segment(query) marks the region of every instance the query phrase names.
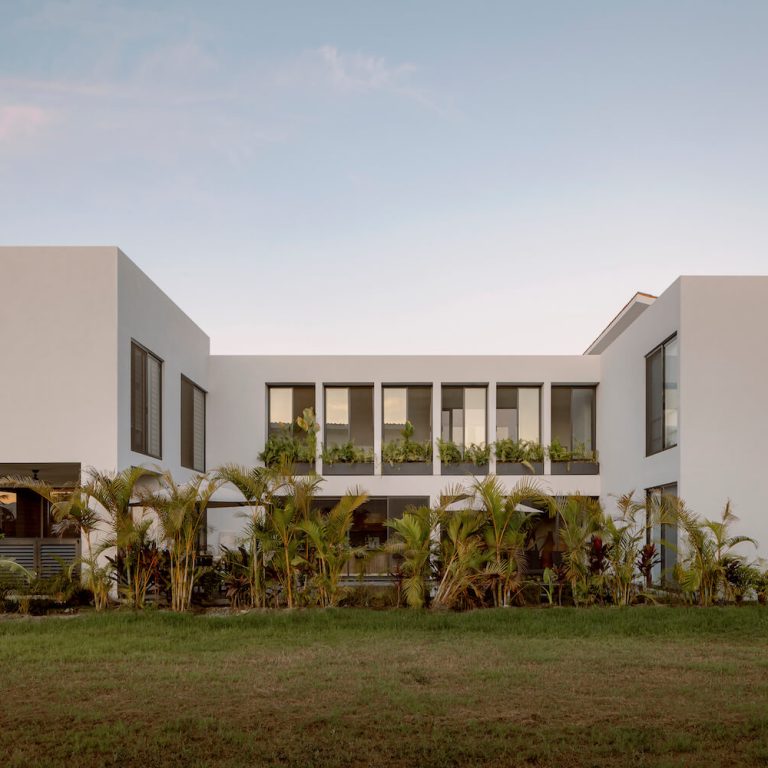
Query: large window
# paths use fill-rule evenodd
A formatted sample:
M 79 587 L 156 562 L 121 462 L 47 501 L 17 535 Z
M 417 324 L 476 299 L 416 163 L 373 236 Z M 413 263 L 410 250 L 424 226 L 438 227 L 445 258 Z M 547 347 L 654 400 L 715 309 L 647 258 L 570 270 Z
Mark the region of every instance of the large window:
M 162 409 L 162 360 L 137 343 L 132 341 L 131 348 L 131 450 L 160 459 L 162 452 L 161 417 Z
M 672 483 L 647 490 L 647 526 L 646 539 L 648 544 L 655 543 L 658 547 L 658 553 L 660 561 L 654 569 L 655 580 L 666 586 L 674 585 L 674 568 L 677 562 L 678 540 L 678 528 L 675 523 L 664 521 L 671 516 L 666 506 L 677 498 L 678 488 L 676 483 Z
M 181 381 L 181 466 L 200 472 L 205 472 L 205 441 L 206 419 L 206 393 L 183 375 Z
M 431 386 L 384 386 L 383 391 L 383 439 L 385 443 L 400 440 L 407 421 L 413 426 L 412 440 L 421 442 L 431 440 L 431 415 L 432 405 Z
M 269 406 L 268 425 L 268 434 L 273 435 L 295 424 L 297 418 L 301 416 L 305 409 L 309 408 L 315 411 L 315 385 L 301 385 L 299 386 L 269 386 L 268 391 Z
M 442 386 L 441 418 L 441 436 L 443 440 L 452 442 L 459 446 L 482 445 L 486 444 L 486 388 L 475 386 Z
M 496 412 L 496 440 L 528 441 L 538 443 L 540 439 L 540 387 L 520 387 L 501 385 L 497 387 Z
M 596 415 L 596 389 L 592 386 L 553 386 L 551 396 L 552 414 L 552 439 L 559 442 L 565 449 L 576 454 L 588 455 L 596 450 L 595 439 Z
M 325 443 L 327 447 L 339 446 L 352 442 L 356 447 L 372 450 L 373 446 L 373 386 L 350 386 L 346 387 L 330 386 L 325 388 Z
M 673 336 L 646 356 L 646 455 L 651 455 L 675 446 L 678 442 L 679 382 L 679 346 L 677 336 Z

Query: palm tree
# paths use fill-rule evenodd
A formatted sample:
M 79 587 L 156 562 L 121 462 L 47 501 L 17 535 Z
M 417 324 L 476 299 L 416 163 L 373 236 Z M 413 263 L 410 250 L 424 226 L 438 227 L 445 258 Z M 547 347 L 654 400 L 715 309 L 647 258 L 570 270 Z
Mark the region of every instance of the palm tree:
M 108 604 L 111 579 L 111 567 L 103 563 L 99 558 L 103 551 L 102 546 L 96 546 L 92 538 L 103 529 L 104 521 L 97 509 L 98 502 L 91 496 L 87 487 L 79 484 L 67 491 L 55 489 L 43 481 L 21 476 L 7 476 L 0 479 L 0 487 L 24 488 L 35 492 L 49 503 L 54 520 L 53 532 L 59 536 L 69 533 L 77 533 L 87 549 L 69 567 L 70 577 L 76 569 L 84 566 L 86 587 L 93 593 L 95 610 L 103 610 Z
M 58 535 L 69 533 L 77 533 L 85 546 L 85 551 L 70 567 L 70 574 L 79 566 L 84 566 L 86 587 L 93 593 L 95 607 L 98 612 L 108 606 L 111 581 L 111 564 L 105 564 L 99 559 L 105 548 L 109 546 L 109 537 L 103 538 L 99 545 L 95 546 L 94 537 L 100 533 L 104 534 L 104 521 L 97 508 L 97 503 L 85 486 L 79 485 L 63 498 L 53 498 L 52 510 L 55 521 L 53 531 Z
M 487 572 L 494 585 L 493 591 L 494 603 L 497 607 L 510 605 L 511 597 L 520 587 L 527 567 L 526 549 L 528 534 L 534 514 L 538 514 L 525 507 L 553 509 L 553 501 L 535 481 L 523 479 L 507 494 L 498 478 L 493 475 L 474 481 L 472 488 L 474 498 L 486 518 L 485 539 L 489 554 Z
M 433 602 L 435 606 L 450 608 L 469 603 L 473 595 L 476 600 L 481 600 L 488 581 L 488 576 L 485 570 L 487 555 L 482 534 L 485 526 L 486 520 L 483 512 L 471 509 L 464 509 L 445 513 L 443 520 L 441 546 L 441 576 Z
M 349 543 L 349 531 L 352 524 L 354 512 L 368 500 L 368 494 L 356 489 L 345 494 L 335 506 L 326 514 L 317 514 L 298 523 L 296 527 L 307 535 L 307 545 L 313 547 L 312 560 L 308 556 L 304 561 L 314 569 L 313 581 L 317 584 L 321 605 L 329 607 L 336 606 L 341 595 L 339 584 L 345 567 L 352 557 L 365 552 L 365 548 L 352 548 Z
M 138 500 L 140 482 L 154 474 L 142 467 L 131 467 L 119 472 L 106 472 L 88 469 L 87 481 L 82 485 L 82 492 L 87 499 L 90 507 L 94 501 L 103 511 L 103 523 L 109 534 L 91 554 L 91 566 L 98 567 L 99 557 L 114 548 L 116 554 L 113 560 L 119 589 L 131 605 L 138 608 L 143 606 L 144 598 L 151 574 L 147 573 L 147 562 L 142 549 L 147 545 L 150 524 L 142 509 L 135 512 L 134 505 Z M 86 515 L 83 505 L 78 501 L 74 507 Z
M 264 467 L 247 468 L 241 465 L 227 464 L 217 469 L 214 474 L 220 483 L 229 483 L 239 491 L 248 507 L 246 531 L 245 537 L 250 555 L 249 562 L 250 599 L 252 607 L 264 607 L 266 600 L 266 592 L 264 580 L 265 558 L 265 547 L 268 537 L 267 510 L 271 509 L 273 498 L 282 484 L 278 470 Z
M 557 512 L 559 523 L 558 537 L 563 548 L 563 561 L 565 576 L 571 587 L 573 599 L 576 605 L 586 600 L 589 586 L 590 566 L 589 557 L 590 543 L 593 537 L 601 533 L 604 526 L 604 517 L 600 503 L 586 496 L 570 496 L 560 500 L 557 505 Z
M 403 590 L 408 607 L 423 608 L 429 599 L 429 586 L 435 571 L 435 562 L 439 552 L 439 544 L 437 533 L 441 517 L 441 510 L 423 506 L 407 508 L 402 518 L 387 520 L 386 525 L 394 530 L 396 535 L 394 540 L 385 544 L 385 550 L 393 554 L 402 556 Z
M 185 484 L 178 484 L 167 471 L 161 477 L 161 491 L 142 494 L 142 504 L 156 513 L 161 540 L 168 549 L 171 575 L 171 609 L 175 611 L 186 611 L 191 603 L 193 587 L 198 576 L 197 559 L 200 535 L 206 518 L 206 512 L 212 496 L 219 487 L 218 481 L 205 475 L 198 475 Z
M 726 576 L 728 564 L 734 560 L 744 561 L 743 557 L 732 552 L 735 547 L 746 542 L 756 547 L 758 543 L 752 538 L 744 535 L 736 536 L 730 535 L 730 527 L 738 520 L 728 500 L 719 520 L 700 519 L 681 503 L 677 513 L 677 519 L 686 537 L 687 553 L 675 567 L 675 575 L 683 591 L 690 595 L 697 594 L 700 605 L 709 607 L 717 598 L 727 599 L 729 595 L 729 588 Z

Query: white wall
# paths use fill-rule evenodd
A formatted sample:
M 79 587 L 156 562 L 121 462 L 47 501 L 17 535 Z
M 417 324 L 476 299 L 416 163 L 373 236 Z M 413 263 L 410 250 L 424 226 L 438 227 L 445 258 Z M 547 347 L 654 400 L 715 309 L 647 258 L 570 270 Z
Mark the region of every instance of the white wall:
M 682 444 L 680 494 L 696 512 L 710 519 L 717 518 L 729 498 L 740 521 L 734 531 L 758 538 L 761 556 L 768 557 L 768 499 L 765 482 L 767 468 L 765 448 L 768 439 L 768 277 L 681 277 L 682 312 L 680 360 L 681 370 L 681 402 L 680 429 Z M 754 556 L 754 548 L 743 547 L 742 552 Z
M 646 457 L 646 368 L 645 356 L 671 335 L 678 331 L 681 347 L 685 344 L 684 335 L 680 328 L 680 280 L 674 283 L 651 305 L 600 356 L 602 360 L 602 383 L 598 393 L 598 441 L 601 446 L 601 467 L 603 502 L 609 512 L 615 508 L 615 496 L 635 490 L 640 498 L 644 498 L 645 489 L 679 481 L 680 446 Z
M 142 465 L 170 470 L 181 482 L 194 474 L 180 465 L 180 440 L 181 380 L 182 373 L 204 390 L 208 389 L 209 337 L 163 293 L 133 262 L 120 252 L 118 258 L 118 351 L 117 360 L 118 422 L 117 445 L 120 466 Z M 130 408 L 131 340 L 137 341 L 162 360 L 162 460 L 131 451 Z
M 0 247 L 0 345 L 4 362 L 0 390 L 0 462 L 77 462 L 113 470 L 117 464 L 117 370 L 116 349 L 117 327 L 117 249 L 112 247 Z
M 209 466 L 232 462 L 253 466 L 265 444 L 267 427 L 267 385 L 314 383 L 316 388 L 316 409 L 319 424 L 323 424 L 323 387 L 327 384 L 373 384 L 375 402 L 374 439 L 378 447 L 381 441 L 381 384 L 431 384 L 433 388 L 433 438 L 439 437 L 440 415 L 440 388 L 442 384 L 488 384 L 488 442 L 495 440 L 495 388 L 497 384 L 542 384 L 542 444 L 550 441 L 550 388 L 552 384 L 596 384 L 600 382 L 600 357 L 575 356 L 479 357 L 418 356 L 214 356 L 210 358 L 209 439 Z M 379 462 L 372 477 L 327 477 L 320 492 L 324 495 L 339 495 L 357 484 L 374 496 L 426 496 L 436 500 L 442 490 L 463 478 L 439 476 L 439 458 L 435 455 L 434 476 L 382 476 Z M 581 492 L 593 495 L 601 493 L 599 476 L 563 477 L 546 475 L 539 479 L 553 493 Z M 215 530 L 208 540 L 216 547 L 218 531 L 237 531 L 243 524 L 231 512 L 222 510 L 210 514 L 209 519 Z M 510 487 L 518 480 L 510 477 L 501 479 Z M 323 442 L 322 425 L 317 442 Z M 495 471 L 493 458 L 489 471 Z

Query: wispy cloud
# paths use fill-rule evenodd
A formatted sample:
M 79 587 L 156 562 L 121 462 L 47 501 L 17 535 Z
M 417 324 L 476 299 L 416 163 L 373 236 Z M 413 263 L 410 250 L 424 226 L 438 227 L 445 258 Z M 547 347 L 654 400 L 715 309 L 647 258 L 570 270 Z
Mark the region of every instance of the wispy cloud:
M 6 143 L 16 139 L 23 138 L 36 132 L 50 120 L 50 114 L 45 110 L 37 106 L 29 105 L 6 105 L 0 107 L 0 143 Z
M 335 46 L 325 45 L 313 52 L 322 64 L 332 86 L 341 91 L 362 93 L 377 92 L 388 92 L 405 97 L 430 108 L 439 109 L 437 103 L 425 89 L 418 87 L 412 82 L 413 76 L 417 71 L 417 67 L 411 63 L 391 64 L 383 57 L 360 53 L 344 53 Z
M 325 45 L 318 49 L 317 53 L 327 69 L 333 85 L 341 90 L 356 91 L 370 91 L 381 90 L 400 91 L 407 88 L 407 80 L 416 69 L 412 64 L 388 65 L 384 58 L 356 53 L 352 54 L 343 54 L 335 46 Z

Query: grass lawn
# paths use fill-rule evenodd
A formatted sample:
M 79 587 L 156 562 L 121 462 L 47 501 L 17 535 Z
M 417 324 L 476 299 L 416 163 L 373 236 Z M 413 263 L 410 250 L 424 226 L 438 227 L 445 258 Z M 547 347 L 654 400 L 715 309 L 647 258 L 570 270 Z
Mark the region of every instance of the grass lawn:
M 0 619 L 0 766 L 315 766 L 703 766 L 768 765 L 768 610 L 755 607 L 699 609 L 517 609 L 458 614 L 352 610 L 281 612 L 222 617 L 118 612 L 43 619 Z

